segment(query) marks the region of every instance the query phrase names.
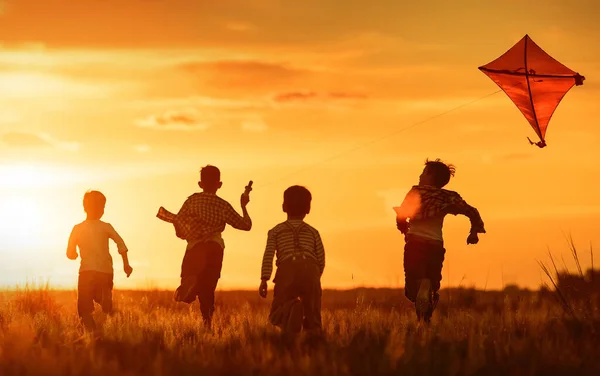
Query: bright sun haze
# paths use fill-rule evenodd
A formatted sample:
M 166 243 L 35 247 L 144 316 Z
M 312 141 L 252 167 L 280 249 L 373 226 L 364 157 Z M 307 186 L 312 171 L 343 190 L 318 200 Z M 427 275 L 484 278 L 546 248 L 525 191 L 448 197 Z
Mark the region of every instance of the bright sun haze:
M 446 254 L 442 287 L 461 284 L 498 289 L 509 283 L 536 288 L 543 280 L 536 260 L 546 260 L 548 246 L 556 255 L 568 251 L 564 236 L 570 234 L 582 248 L 599 242 L 600 200 L 595 179 L 600 176 L 597 113 L 600 50 L 597 14 L 571 3 L 552 1 L 552 7 L 521 3 L 518 12 L 486 2 L 470 3 L 468 10 L 443 2 L 386 2 L 385 8 L 374 3 L 321 1 L 311 0 L 292 5 L 272 1 L 240 2 L 233 8 L 217 2 L 182 0 L 177 7 L 166 1 L 144 1 L 144 10 L 103 1 L 0 0 L 0 118 L 0 286 L 11 286 L 40 278 L 70 289 L 76 284 L 78 263 L 65 258 L 70 229 L 85 218 L 81 201 L 86 190 L 98 189 L 108 197 L 103 220 L 111 223 L 127 243 L 135 273 L 127 280 L 113 244 L 115 283 L 118 288 L 177 287 L 185 246 L 171 226 L 155 218 L 160 205 L 177 212 L 187 197 L 198 190 L 199 168 L 210 163 L 221 168 L 224 185 L 218 193 L 239 211 L 239 196 L 250 179 L 256 183 L 248 208 L 254 223 L 252 232 L 225 230 L 225 259 L 219 289 L 257 288 L 267 231 L 286 218 L 281 209 L 284 189 L 297 183 L 308 187 L 313 195 L 312 211 L 305 220 L 321 232 L 328 262 L 322 280 L 324 287 L 383 286 L 400 287 L 403 283 L 402 249 L 405 241 L 395 226 L 394 211 L 421 173 L 426 157 L 455 163 L 457 171 L 447 188 L 459 192 L 466 201 L 479 209 L 488 230 L 475 247 L 465 245 L 470 223 L 463 217 L 447 217 L 444 231 Z M 499 89 L 476 68 L 494 60 L 527 34 L 559 62 L 587 77 L 584 85 L 571 89 L 550 120 L 545 149 L 530 146 L 525 137 L 536 138 L 526 119 L 502 92 L 438 117 L 434 117 Z M 365 143 L 429 118 L 431 120 L 370 144 Z

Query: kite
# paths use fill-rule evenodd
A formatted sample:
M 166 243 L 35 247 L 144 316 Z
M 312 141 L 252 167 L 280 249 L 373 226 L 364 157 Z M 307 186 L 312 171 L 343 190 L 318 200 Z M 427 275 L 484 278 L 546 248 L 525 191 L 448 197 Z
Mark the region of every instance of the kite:
M 540 141 L 535 143 L 528 138 L 530 144 L 536 145 L 541 148 L 546 146 L 545 135 L 551 117 L 564 96 L 572 87 L 582 85 L 585 78 L 556 60 L 539 47 L 529 36 L 525 35 L 522 39 L 500 57 L 485 65 L 478 68 L 498 85 L 510 98 L 532 126 Z

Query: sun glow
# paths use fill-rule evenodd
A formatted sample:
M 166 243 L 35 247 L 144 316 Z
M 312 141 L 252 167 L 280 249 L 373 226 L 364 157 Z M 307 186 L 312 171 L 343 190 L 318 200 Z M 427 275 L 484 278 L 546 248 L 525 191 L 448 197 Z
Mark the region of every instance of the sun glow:
M 12 194 L 0 196 L 0 236 L 2 239 L 2 251 L 6 246 L 8 251 L 21 250 L 31 250 L 42 243 L 42 215 L 39 204 L 35 198 L 28 195 L 16 194 Z
M 57 168 L 48 167 L 25 164 L 17 165 L 0 165 L 0 188 L 33 188 L 43 186 L 51 186 L 69 182 L 78 178 L 77 174 L 68 172 Z

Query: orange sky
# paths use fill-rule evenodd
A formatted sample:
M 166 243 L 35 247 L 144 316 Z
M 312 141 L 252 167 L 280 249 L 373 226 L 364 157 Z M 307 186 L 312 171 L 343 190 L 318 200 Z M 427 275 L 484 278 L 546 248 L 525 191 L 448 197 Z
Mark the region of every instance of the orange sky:
M 479 1 L 408 3 L 404 2 L 340 0 L 289 2 L 270 0 L 247 1 L 137 0 L 116 1 L 0 0 L 0 286 L 11 286 L 29 279 L 45 278 L 57 286 L 74 287 L 78 265 L 63 256 L 71 227 L 83 219 L 81 197 L 89 187 L 103 191 L 108 198 L 105 220 L 113 224 L 125 239 L 135 271 L 129 281 L 122 274 L 120 261 L 115 257 L 117 287 L 176 287 L 185 244 L 174 236 L 173 228 L 154 217 L 160 205 L 175 211 L 196 188 L 199 167 L 209 163 L 221 167 L 224 186 L 220 194 L 236 206 L 246 181 L 253 179 L 256 187 L 249 208 L 255 226 L 249 234 L 227 229 L 224 235 L 227 246 L 220 288 L 253 288 L 257 285 L 267 230 L 285 218 L 281 211 L 282 191 L 291 184 L 305 184 L 314 193 L 313 210 L 306 221 L 320 229 L 328 256 L 323 281 L 324 287 L 402 286 L 402 237 L 395 228 L 392 206 L 398 205 L 421 171 L 424 158 L 441 158 L 457 165 L 456 178 L 448 185 L 480 210 L 488 228 L 479 245 L 466 247 L 468 219 L 448 217 L 444 231 L 448 250 L 442 284 L 498 288 L 510 282 L 537 288 L 543 279 L 535 259 L 546 260 L 547 247 L 570 262 L 562 231 L 573 234 L 576 244 L 584 248 L 583 265 L 589 266 L 588 242 L 599 243 L 600 198 L 596 184 L 600 171 L 597 127 L 600 65 L 598 9 L 594 1 L 511 1 L 487 3 Z M 546 149 L 529 146 L 526 137 L 536 135 L 514 105 L 501 93 L 299 173 L 286 175 L 359 145 L 498 90 L 494 83 L 476 69 L 501 55 L 527 33 L 554 58 L 587 77 L 584 86 L 572 88 L 558 108 L 549 126 Z

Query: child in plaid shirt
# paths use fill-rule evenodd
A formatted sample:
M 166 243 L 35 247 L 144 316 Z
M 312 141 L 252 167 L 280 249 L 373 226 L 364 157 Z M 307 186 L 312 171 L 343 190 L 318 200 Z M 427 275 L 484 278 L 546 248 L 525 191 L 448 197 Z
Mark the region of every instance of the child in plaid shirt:
M 319 232 L 303 220 L 309 212 L 312 198 L 310 191 L 303 186 L 291 186 L 284 193 L 283 211 L 287 213 L 287 220 L 279 224 L 269 231 L 266 247 L 262 263 L 261 278 L 259 293 L 261 297 L 266 298 L 267 294 L 267 281 L 271 278 L 274 256 L 277 255 L 277 270 L 274 280 L 274 295 L 269 319 L 272 324 L 283 329 L 285 335 L 293 338 L 303 328 L 313 334 L 319 335 L 321 331 L 321 286 L 320 279 L 325 267 L 325 252 Z
M 227 224 L 239 230 L 250 231 L 252 227 L 252 222 L 246 207 L 249 202 L 249 193 L 252 189 L 250 182 L 240 200 L 243 216 L 239 215 L 228 202 L 215 194 L 222 185 L 220 178 L 220 171 L 217 167 L 209 165 L 201 169 L 199 186 L 203 191 L 189 196 L 178 213 L 173 215 L 161 206 L 157 217 L 174 225 L 178 237 L 187 241 L 186 251 L 182 264 L 181 285 L 176 292 L 174 300 L 192 304 L 198 298 L 204 322 L 207 328 L 211 327 L 214 308 L 215 292 L 221 273 L 225 245 L 221 235 Z
M 69 259 L 74 260 L 78 258 L 77 248 L 79 248 L 81 256 L 81 263 L 78 284 L 78 314 L 86 330 L 93 331 L 96 327 L 92 314 L 94 310 L 94 302 L 99 303 L 106 314 L 111 314 L 113 309 L 112 291 L 113 287 L 113 261 L 109 251 L 109 238 L 117 244 L 118 251 L 122 258 L 124 271 L 129 279 L 133 270 L 129 263 L 128 256 L 128 250 L 123 240 L 111 224 L 101 221 L 105 209 L 106 197 L 99 191 L 89 191 L 84 195 L 83 204 L 87 216 L 86 220 L 74 226 L 68 240 L 67 255 Z
M 485 233 L 484 224 L 478 211 L 464 201 L 458 193 L 443 189 L 455 172 L 454 166 L 445 164 L 438 159 L 434 161 L 426 161 L 419 183 L 411 189 L 400 207 L 395 207 L 397 228 L 405 235 L 404 267 L 405 273 L 405 296 L 416 305 L 417 318 L 429 322 L 439 298 L 438 292 L 442 276 L 442 268 L 445 252 L 442 234 L 442 229 L 444 218 L 447 214 L 461 214 L 466 216 L 470 219 L 471 227 L 470 233 L 467 239 L 467 244 L 478 244 L 478 233 Z

